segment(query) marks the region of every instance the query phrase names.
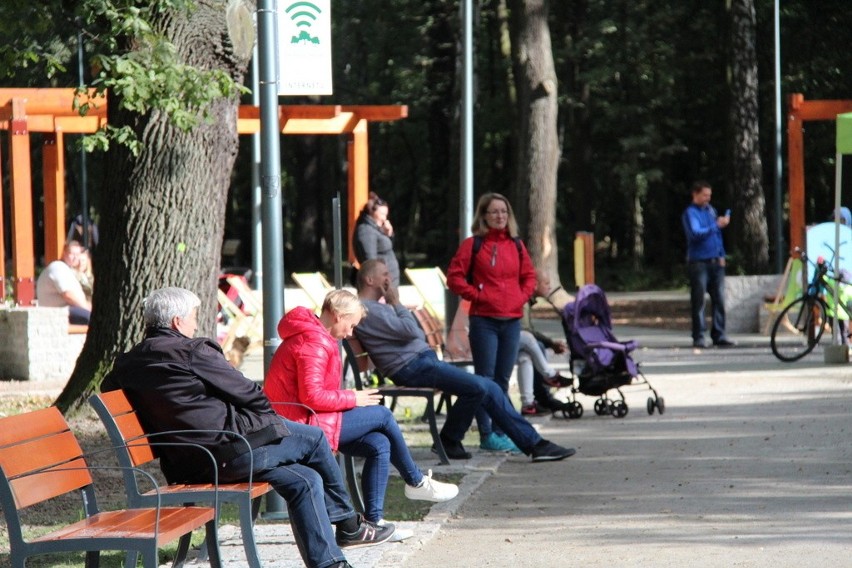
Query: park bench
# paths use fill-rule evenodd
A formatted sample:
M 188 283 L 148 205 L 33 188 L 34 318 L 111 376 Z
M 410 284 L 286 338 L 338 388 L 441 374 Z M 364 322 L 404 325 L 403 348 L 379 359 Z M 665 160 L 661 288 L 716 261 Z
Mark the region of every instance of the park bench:
M 24 568 L 29 557 L 53 553 L 86 552 L 86 566 L 97 566 L 102 549 L 127 551 L 134 558 L 141 553 L 145 568 L 155 568 L 159 565 L 157 555 L 159 546 L 189 535 L 195 529 L 206 526 L 208 535 L 214 535 L 207 542 L 211 566 L 221 567 L 216 530 L 216 507 L 179 506 L 166 508 L 155 493 L 152 507 L 143 508 L 131 505 L 129 509 L 103 512 L 98 509 L 91 471 L 104 468 L 90 467 L 77 440 L 65 419 L 55 406 L 40 410 L 0 418 L 0 506 L 7 522 L 12 568 Z M 26 540 L 20 512 L 28 507 L 80 491 L 83 519 L 41 536 Z M 174 563 L 181 566 L 187 554 L 189 538 L 182 538 Z M 141 470 L 135 469 L 138 474 L 149 475 Z
M 238 508 L 244 549 L 249 567 L 256 568 L 261 566 L 254 536 L 253 523 L 259 512 L 261 497 L 272 490 L 272 486 L 265 482 L 223 483 L 216 487 L 212 484 L 174 484 L 159 488 L 159 494 L 139 488 L 137 477 L 124 470 L 124 483 L 129 506 L 134 507 L 148 506 L 158 499 L 165 504 L 178 504 L 211 502 L 218 496 L 218 503 L 235 503 Z M 119 464 L 127 468 L 135 468 L 157 459 L 153 447 L 157 445 L 155 438 L 144 431 L 136 413 L 122 390 L 116 390 L 91 396 L 89 400 L 103 423 L 112 444 L 115 448 Z M 212 536 L 208 533 L 208 542 Z

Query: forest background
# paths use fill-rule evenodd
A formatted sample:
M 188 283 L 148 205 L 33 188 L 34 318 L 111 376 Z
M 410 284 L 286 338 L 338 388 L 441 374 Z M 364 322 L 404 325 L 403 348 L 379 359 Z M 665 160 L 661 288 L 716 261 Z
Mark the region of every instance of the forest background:
M 735 211 L 731 230 L 726 231 L 732 273 L 771 272 L 773 261 L 787 259 L 787 245 L 772 239 L 775 111 L 772 0 L 673 0 L 657 2 L 621 0 L 482 0 L 475 5 L 475 195 L 493 190 L 510 196 L 534 256 L 556 268 L 556 259 L 543 255 L 541 219 L 554 215 L 559 274 L 566 288 L 572 287 L 572 242 L 577 231 L 594 232 L 597 282 L 607 290 L 673 288 L 682 284 L 685 245 L 680 220 L 692 181 L 701 177 L 713 185 L 715 206 Z M 251 139 L 235 135 L 233 81 L 251 84 L 245 74 L 250 52 L 225 25 L 225 11 L 250 20 L 250 0 L 55 0 L 41 4 L 3 3 L 0 9 L 0 87 L 76 87 L 76 37 L 79 29 L 89 52 L 100 53 L 99 68 L 84 64 L 84 73 L 110 88 L 109 122 L 136 135 L 142 151 L 115 144 L 87 160 L 92 215 L 106 237 L 95 253 L 96 280 L 91 327 L 77 367 L 58 403 L 63 409 L 83 403 L 118 354 L 140 339 L 140 302 L 152 288 L 175 284 L 198 291 L 202 301 L 200 334 L 212 334 L 222 237 L 243 242 L 236 262 L 249 265 L 251 224 Z M 401 264 L 445 267 L 458 243 L 460 53 L 459 2 L 439 0 L 335 1 L 332 5 L 335 95 L 281 99 L 282 104 L 406 104 L 409 118 L 370 127 L 370 184 L 390 205 Z M 331 270 L 331 198 L 346 193 L 346 141 L 341 137 L 283 136 L 281 147 L 286 271 Z M 782 96 L 801 92 L 808 100 L 852 98 L 852 75 L 845 49 L 852 19 L 844 0 L 784 0 L 780 2 Z M 809 123 L 805 137 L 808 223 L 825 220 L 831 212 L 834 174 L 834 123 Z M 69 219 L 81 201 L 79 161 L 69 158 Z M 209 119 L 189 129 L 177 123 L 205 110 Z M 553 188 L 540 161 L 553 152 Z M 539 102 L 552 99 L 554 113 L 540 113 Z M 33 162 L 35 188 L 40 187 L 38 155 Z
M 737 44 L 731 2 L 696 0 L 654 2 L 627 0 L 563 0 L 549 3 L 549 24 L 558 89 L 559 157 L 556 210 L 560 276 L 568 287 L 573 281 L 573 241 L 576 231 L 591 231 L 597 244 L 596 267 L 599 283 L 607 289 L 673 288 L 683 284 L 685 247 L 679 216 L 689 200 L 688 187 L 697 178 L 713 184 L 716 209 L 733 208 L 743 185 L 734 185 L 732 146 L 732 66 L 737 50 L 754 49 L 758 103 L 752 110 L 758 136 L 759 182 L 758 206 L 765 220 L 766 256 L 756 263 L 742 260 L 742 231 L 726 233 L 733 273 L 771 272 L 787 255 L 786 177 L 782 183 L 783 243 L 774 243 L 775 93 L 772 0 L 753 0 L 754 25 L 749 45 Z M 435 265 L 445 267 L 458 242 L 460 54 L 460 14 L 457 0 L 364 0 L 357 2 L 332 1 L 335 95 L 326 97 L 281 98 L 282 104 L 406 104 L 410 115 L 403 121 L 370 126 L 370 187 L 389 203 L 396 232 L 395 248 L 403 266 Z M 475 5 L 475 195 L 491 190 L 509 195 L 519 210 L 522 232 L 527 228 L 524 199 L 515 184 L 517 97 L 513 81 L 506 0 L 485 0 Z M 281 138 L 286 271 L 331 270 L 331 198 L 346 193 L 346 141 L 343 137 L 299 136 Z M 782 118 L 789 93 L 803 93 L 806 99 L 852 98 L 852 65 L 844 49 L 852 19 L 844 0 L 783 0 L 780 4 Z M 805 141 L 808 223 L 827 219 L 833 206 L 834 160 L 834 123 L 808 123 Z M 251 265 L 251 139 L 241 137 L 227 208 L 225 238 L 242 242 L 234 262 Z M 76 47 L 72 41 L 65 52 L 67 71 L 47 80 L 40 65 L 5 73 L 0 83 L 4 87 L 76 86 Z M 88 158 L 88 194 L 94 221 L 102 216 L 101 195 L 112 188 L 103 178 L 102 153 Z M 80 212 L 79 161 L 69 158 L 68 218 Z M 13 34 L 19 22 L 5 21 L 2 33 Z M 73 38 L 74 21 L 68 21 L 65 38 Z

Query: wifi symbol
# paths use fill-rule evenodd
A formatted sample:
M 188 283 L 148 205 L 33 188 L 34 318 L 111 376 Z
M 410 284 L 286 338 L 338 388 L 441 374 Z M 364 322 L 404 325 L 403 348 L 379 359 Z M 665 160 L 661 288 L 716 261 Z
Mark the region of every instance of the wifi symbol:
M 300 31 L 299 34 L 291 37 L 291 43 L 309 42 L 315 44 L 320 44 L 319 38 L 311 36 L 308 30 L 311 28 L 318 15 L 322 12 L 320 8 L 311 2 L 302 0 L 291 4 L 284 10 Z

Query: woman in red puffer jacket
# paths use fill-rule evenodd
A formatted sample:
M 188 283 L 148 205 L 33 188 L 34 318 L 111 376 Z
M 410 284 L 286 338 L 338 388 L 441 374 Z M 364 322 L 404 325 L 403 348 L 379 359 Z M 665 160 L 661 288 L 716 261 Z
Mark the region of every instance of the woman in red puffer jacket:
M 381 397 L 377 389 L 341 390 L 341 361 L 338 340 L 348 337 L 366 312 L 356 296 L 346 290 L 334 290 L 326 297 L 319 317 L 305 307 L 294 308 L 279 321 L 278 331 L 283 342 L 276 351 L 264 383 L 264 390 L 271 402 L 295 402 L 309 407 L 314 413 L 298 405 L 272 405 L 277 412 L 290 420 L 317 425 L 323 430 L 333 450 L 365 459 L 361 480 L 366 510 L 363 514 L 367 520 L 381 524 L 383 520 L 383 507 L 390 462 L 397 469 L 406 484 L 405 493 L 408 498 L 437 502 L 449 500 L 457 495 L 458 487 L 431 479 L 431 470 L 425 476 L 412 459 L 395 419 L 389 409 L 380 405 Z

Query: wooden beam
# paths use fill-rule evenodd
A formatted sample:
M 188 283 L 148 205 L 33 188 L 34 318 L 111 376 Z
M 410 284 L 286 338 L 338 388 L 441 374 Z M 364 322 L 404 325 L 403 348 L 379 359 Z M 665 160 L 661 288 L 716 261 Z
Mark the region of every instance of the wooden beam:
M 64 135 L 60 132 L 45 135 L 43 145 L 44 218 L 45 262 L 50 262 L 59 258 L 63 251 L 66 234 L 65 229 L 66 224 L 65 213 L 66 194 L 65 187 Z
M 367 120 L 372 122 L 387 121 L 394 121 L 406 118 L 408 117 L 408 105 L 344 105 L 342 108 L 343 112 L 351 112 L 357 115 L 358 118 Z
M 34 276 L 35 265 L 34 246 L 30 145 L 30 138 L 26 123 L 25 101 L 18 99 L 11 100 L 13 118 L 9 132 L 10 140 L 11 185 L 12 235 L 14 280 L 15 294 L 18 305 L 26 306 L 33 305 L 35 297 Z
M 30 114 L 45 114 L 71 116 L 79 116 L 79 112 L 73 108 L 76 89 L 72 88 L 46 88 L 42 89 L 32 88 L 5 88 L 0 90 L 0 107 L 5 107 L 14 99 L 23 100 Z M 89 114 L 106 115 L 107 101 L 105 96 L 97 97 L 95 89 L 89 89 L 87 94 L 92 103 L 92 107 Z

